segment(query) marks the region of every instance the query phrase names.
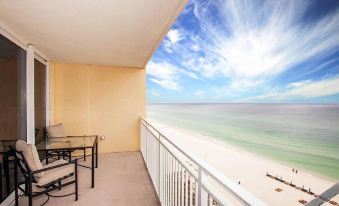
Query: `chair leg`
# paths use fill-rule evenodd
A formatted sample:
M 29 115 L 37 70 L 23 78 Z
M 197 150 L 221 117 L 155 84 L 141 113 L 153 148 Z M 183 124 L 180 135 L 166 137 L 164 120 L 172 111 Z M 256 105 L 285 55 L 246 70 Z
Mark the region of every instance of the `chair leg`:
M 58 189 L 61 190 L 62 189 L 61 186 L 61 180 L 58 181 L 59 187 Z
M 68 157 L 70 163 L 72 160 L 72 154 L 71 150 L 68 150 Z
M 29 176 L 29 189 L 28 187 L 29 191 L 29 206 L 30 206 L 34 205 L 32 203 L 32 197 L 33 199 L 32 194 L 32 175 L 30 171 Z
M 15 195 L 15 206 L 18 206 L 18 190 L 17 175 L 17 161 L 15 161 L 14 170 L 14 179 Z M 1 167 L 0 169 L 2 169 Z M 1 177 L 2 179 L 2 176 Z M 1 186 L 2 188 L 2 185 Z
M 75 201 L 79 200 L 78 199 L 78 177 L 77 164 L 77 160 L 75 160 Z
M 28 186 L 29 188 L 28 183 L 28 181 L 25 177 L 25 190 L 24 195 L 27 196 L 28 196 Z
M 46 159 L 46 166 L 49 162 L 49 153 L 46 149 L 45 153 Z

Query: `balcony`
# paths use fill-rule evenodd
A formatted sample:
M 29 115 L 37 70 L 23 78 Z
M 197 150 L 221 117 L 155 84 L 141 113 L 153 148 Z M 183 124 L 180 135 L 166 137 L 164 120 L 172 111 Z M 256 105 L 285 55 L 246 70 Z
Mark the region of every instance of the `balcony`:
M 183 149 L 178 147 L 149 123 L 142 118 L 140 123 L 141 137 L 141 151 L 104 154 L 99 155 L 99 168 L 96 169 L 95 178 L 95 188 L 90 189 L 90 170 L 79 168 L 79 180 L 80 184 L 79 195 L 79 200 L 75 203 L 73 195 L 61 198 L 51 197 L 73 193 L 74 187 L 70 186 L 58 191 L 50 193 L 51 196 L 46 205 L 112 205 L 132 205 L 149 206 L 164 205 L 175 206 L 179 205 L 200 206 L 241 205 L 265 205 L 264 203 L 245 191 L 235 183 L 229 180 L 217 171 L 205 163 L 186 153 Z M 48 198 L 46 195 L 33 199 L 35 205 L 42 205 Z M 27 198 L 22 195 L 19 201 L 19 205 L 27 205 Z M 90 160 L 85 161 L 81 160 L 81 163 L 90 166 Z
M 100 206 L 109 205 L 126 206 L 126 205 L 155 206 L 160 205 L 159 201 L 144 163 L 140 152 L 124 152 L 120 153 L 103 154 L 99 156 L 100 164 L 99 168 L 96 169 L 95 180 L 96 185 L 94 189 L 90 189 L 90 170 L 83 168 L 79 168 L 79 200 L 75 203 L 73 195 L 68 197 L 56 198 L 51 197 L 47 204 L 48 206 L 71 205 L 93 205 Z M 74 188 L 71 186 L 50 194 L 54 195 L 61 195 L 73 192 Z M 34 205 L 40 205 L 47 200 L 47 196 L 44 195 L 33 200 Z M 27 197 L 22 196 L 19 201 L 19 205 L 28 205 Z M 91 162 L 87 160 L 86 163 L 88 164 Z

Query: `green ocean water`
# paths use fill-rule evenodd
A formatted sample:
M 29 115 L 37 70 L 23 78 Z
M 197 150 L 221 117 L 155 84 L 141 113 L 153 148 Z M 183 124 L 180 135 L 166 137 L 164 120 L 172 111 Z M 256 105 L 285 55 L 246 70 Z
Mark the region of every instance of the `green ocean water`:
M 323 105 L 271 104 L 150 104 L 147 108 L 147 118 L 169 125 L 199 133 L 206 136 L 210 136 L 220 141 L 238 146 L 246 150 L 278 161 L 298 168 L 302 168 L 330 179 L 339 180 L 339 105 Z

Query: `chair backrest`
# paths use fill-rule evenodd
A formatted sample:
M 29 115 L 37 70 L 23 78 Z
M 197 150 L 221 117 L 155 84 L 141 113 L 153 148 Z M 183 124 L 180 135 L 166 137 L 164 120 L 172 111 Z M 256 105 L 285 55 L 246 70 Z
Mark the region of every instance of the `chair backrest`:
M 20 151 L 19 151 L 12 149 L 14 150 L 14 154 L 16 155 L 17 164 L 22 174 L 26 179 L 29 178 L 29 172 L 31 172 L 31 169 L 30 169 L 26 160 L 22 152 Z M 35 178 L 34 179 L 35 181 Z
M 66 137 L 66 136 L 63 125 L 61 122 L 60 124 L 54 125 L 47 127 L 48 138 L 49 137 Z
M 38 170 L 43 169 L 42 162 L 41 164 L 40 159 L 36 148 L 35 145 L 31 144 L 27 144 L 27 143 L 21 140 L 18 140 L 16 143 L 16 155 L 20 163 L 19 162 L 19 166 L 23 173 L 24 172 L 28 172 L 29 170 L 34 171 Z M 45 174 L 42 172 L 35 175 L 37 177 L 41 177 Z

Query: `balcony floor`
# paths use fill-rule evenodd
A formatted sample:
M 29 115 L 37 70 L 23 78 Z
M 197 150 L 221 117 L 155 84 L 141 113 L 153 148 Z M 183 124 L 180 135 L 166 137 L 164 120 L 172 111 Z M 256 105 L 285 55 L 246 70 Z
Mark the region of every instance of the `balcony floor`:
M 126 152 L 122 153 L 118 153 L 104 154 L 99 156 L 99 168 L 96 169 L 95 178 L 95 188 L 91 189 L 90 186 L 90 170 L 85 168 L 79 167 L 79 200 L 74 202 L 74 195 L 59 198 L 51 197 L 46 205 L 51 206 L 69 205 L 80 206 L 87 205 L 104 206 L 108 205 L 123 206 L 156 206 L 160 205 L 159 201 L 152 184 L 140 152 Z M 74 186 L 70 186 L 50 194 L 57 195 L 66 194 L 74 191 Z M 41 205 L 46 200 L 47 196 L 43 195 L 34 199 L 33 200 L 33 205 Z M 21 197 L 19 201 L 19 205 L 28 205 L 28 199 L 25 197 Z M 90 158 L 87 159 L 86 165 L 91 163 Z

